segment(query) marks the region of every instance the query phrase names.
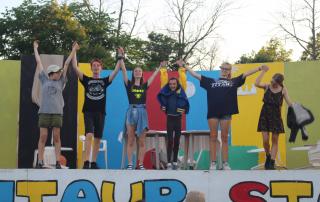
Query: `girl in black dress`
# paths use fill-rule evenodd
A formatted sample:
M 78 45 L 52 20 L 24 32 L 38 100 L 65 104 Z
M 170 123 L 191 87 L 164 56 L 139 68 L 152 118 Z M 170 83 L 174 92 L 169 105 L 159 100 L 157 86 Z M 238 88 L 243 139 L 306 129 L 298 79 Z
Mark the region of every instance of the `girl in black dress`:
M 265 169 L 267 170 L 271 169 L 271 170 L 275 169 L 275 159 L 277 154 L 278 148 L 278 138 L 280 133 L 284 133 L 284 129 L 283 122 L 281 116 L 281 109 L 284 97 L 287 104 L 291 107 L 292 103 L 289 98 L 287 89 L 283 86 L 284 76 L 278 73 L 274 74 L 270 83 L 271 84 L 262 84 L 261 81 L 264 75 L 269 69 L 267 66 L 263 65 L 262 67 L 262 71 L 256 80 L 255 85 L 256 87 L 261 88 L 265 90 L 263 101 L 264 103 L 260 115 L 258 126 L 258 132 L 262 132 L 263 139 L 263 143 L 266 154 Z M 270 151 L 269 137 L 269 133 L 272 133 L 272 146 Z

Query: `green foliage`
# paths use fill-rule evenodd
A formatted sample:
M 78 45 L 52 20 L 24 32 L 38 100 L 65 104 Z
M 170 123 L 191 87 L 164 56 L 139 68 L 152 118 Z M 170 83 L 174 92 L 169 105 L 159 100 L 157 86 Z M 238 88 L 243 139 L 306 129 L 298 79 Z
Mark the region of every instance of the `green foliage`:
M 160 33 L 151 32 L 148 36 L 149 42 L 147 46 L 147 50 L 149 53 L 150 58 L 149 59 L 148 65 L 151 66 L 157 66 L 159 65 L 159 61 L 169 61 L 169 63 L 173 63 L 177 58 L 178 46 L 178 42 L 170 37 Z
M 69 4 L 63 4 L 59 5 L 56 0 L 39 0 L 35 2 L 31 0 L 24 0 L 22 4 L 14 8 L 8 9 L 0 16 L 0 57 L 7 59 L 19 59 L 22 54 L 28 55 L 33 54 L 32 42 L 36 39 L 40 41 L 39 52 L 49 54 L 56 54 L 69 55 L 73 41 L 77 40 L 81 47 L 77 55 L 79 62 L 89 62 L 94 58 L 100 58 L 104 62 L 104 66 L 108 68 L 114 68 L 115 62 L 115 49 L 120 46 L 124 47 L 127 55 L 126 65 L 130 68 L 139 66 L 147 70 L 151 70 L 159 65 L 161 60 L 175 61 L 178 48 L 175 40 L 163 34 L 151 32 L 148 36 L 148 41 L 133 37 L 124 32 L 120 32 L 120 36 L 116 37 L 116 28 L 117 20 L 110 17 L 108 13 L 104 11 L 100 11 L 96 8 L 83 3 L 83 1 L 74 1 Z
M 309 51 L 303 51 L 301 58 L 301 60 L 305 61 L 306 60 L 313 60 L 313 59 L 310 53 L 312 53 L 312 47 L 310 42 L 307 46 L 307 50 Z M 320 58 L 320 33 L 317 33 L 316 38 L 316 43 L 315 50 L 316 48 L 315 54 L 316 52 L 316 60 L 319 60 Z M 311 42 L 311 39 L 310 40 Z
M 87 37 L 84 29 L 73 16 L 73 15 L 66 5 L 59 6 L 55 1 L 47 1 L 42 4 L 37 4 L 30 2 L 32 1 L 25 0 L 21 5 L 5 12 L 0 20 L 1 27 L 0 31 L 1 41 L 0 54 L 7 59 L 19 59 L 21 54 L 32 54 L 33 52 L 32 43 L 34 39 L 40 40 L 40 51 L 46 53 L 67 54 L 71 49 L 72 41 L 75 39 L 83 39 Z
M 253 63 L 274 62 L 285 62 L 290 61 L 290 57 L 292 53 L 292 50 L 285 50 L 282 44 L 279 39 L 275 38 L 272 38 L 271 40 L 256 53 L 253 50 L 251 54 L 246 54 L 242 55 L 238 61 L 236 63 L 240 64 Z

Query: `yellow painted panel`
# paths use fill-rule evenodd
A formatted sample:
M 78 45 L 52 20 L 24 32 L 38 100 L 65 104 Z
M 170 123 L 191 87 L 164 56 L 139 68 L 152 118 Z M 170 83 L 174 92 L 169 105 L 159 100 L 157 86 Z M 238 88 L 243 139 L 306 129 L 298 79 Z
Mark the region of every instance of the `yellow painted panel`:
M 77 162 L 78 168 L 82 168 L 82 151 L 83 145 L 79 138 L 80 135 L 85 135 L 84 120 L 82 109 L 84 101 L 84 89 L 79 80 L 78 83 L 78 112 L 77 121 L 78 125 L 77 132 L 78 130 L 78 135 L 77 142 L 78 140 L 77 149 L 77 154 L 78 154 L 77 159 L 78 161 Z M 79 67 L 82 72 L 86 75 L 88 76 L 92 76 L 92 72 L 90 66 L 90 64 L 84 63 L 79 63 Z
M 242 95 L 238 96 L 238 101 L 240 114 L 233 116 L 232 125 L 232 145 L 239 146 L 255 146 L 259 148 L 263 148 L 262 141 L 261 133 L 257 133 L 257 127 L 260 113 L 263 103 L 264 89 L 256 89 L 256 93 L 254 93 L 254 84 L 256 79 L 260 72 L 259 72 L 247 78 L 245 83 L 242 87 L 242 90 L 250 93 L 247 95 Z M 269 83 L 272 77 L 276 73 L 284 73 L 284 63 L 266 63 L 270 68 L 263 78 L 263 83 Z M 281 134 L 279 138 L 279 147 L 280 157 L 277 163 L 281 165 L 286 165 L 286 146 L 285 135 Z M 262 64 L 238 64 L 234 66 L 236 70 L 233 74 L 234 77 L 249 70 L 257 67 Z M 282 115 L 284 123 L 286 122 L 285 115 L 285 111 L 286 105 L 284 105 L 282 109 Z M 259 161 L 263 162 L 264 153 L 260 155 Z

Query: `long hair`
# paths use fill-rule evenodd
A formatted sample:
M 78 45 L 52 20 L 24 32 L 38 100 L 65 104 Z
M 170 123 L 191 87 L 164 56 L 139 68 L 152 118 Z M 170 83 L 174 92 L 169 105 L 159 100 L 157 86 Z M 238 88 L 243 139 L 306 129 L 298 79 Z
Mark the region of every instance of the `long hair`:
M 135 67 L 132 72 L 132 76 L 131 80 L 132 84 L 135 84 L 134 70 L 138 68 L 142 69 L 141 67 Z M 144 83 L 143 76 L 143 70 L 142 71 L 142 76 L 140 80 L 140 86 Z
M 175 91 L 176 91 L 180 90 L 178 89 L 182 87 L 181 86 L 178 79 L 175 77 L 171 77 L 168 82 L 169 85 L 169 81 L 175 80 L 177 83 L 177 87 Z
M 279 73 L 277 73 L 273 75 L 272 79 L 278 84 L 282 87 L 284 87 L 283 80 L 284 82 L 284 75 Z

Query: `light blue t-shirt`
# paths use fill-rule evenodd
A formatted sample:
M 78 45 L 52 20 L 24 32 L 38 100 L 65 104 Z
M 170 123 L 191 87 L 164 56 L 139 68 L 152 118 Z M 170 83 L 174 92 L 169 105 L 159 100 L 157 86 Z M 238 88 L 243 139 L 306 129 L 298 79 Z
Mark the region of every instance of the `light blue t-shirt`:
M 62 115 L 63 113 L 64 101 L 62 92 L 67 79 L 62 75 L 59 80 L 50 80 L 45 71 L 41 71 L 39 75 L 39 77 L 41 84 L 41 102 L 40 107 L 38 113 L 41 114 L 58 114 Z

